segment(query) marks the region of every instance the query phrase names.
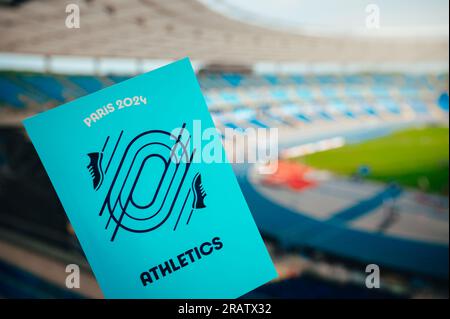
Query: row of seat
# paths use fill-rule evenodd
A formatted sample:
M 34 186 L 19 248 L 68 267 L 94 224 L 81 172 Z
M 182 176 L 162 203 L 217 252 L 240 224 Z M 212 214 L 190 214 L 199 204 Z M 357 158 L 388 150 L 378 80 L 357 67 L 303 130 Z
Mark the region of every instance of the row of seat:
M 211 81 L 228 81 L 228 89 L 216 83 L 215 89 L 204 89 L 205 99 L 213 114 L 214 119 L 219 126 L 236 128 L 252 126 L 263 127 L 309 123 L 316 121 L 333 121 L 339 119 L 355 119 L 363 117 L 377 117 L 386 114 L 390 116 L 404 115 L 406 111 L 424 115 L 429 111 L 430 105 L 440 105 L 445 102 L 445 88 L 448 84 L 448 75 L 386 75 L 382 74 L 337 76 L 332 75 L 302 76 L 292 76 L 221 74 L 200 74 L 199 79 L 202 85 Z M 16 73 L 0 73 L 0 105 L 16 108 L 30 108 L 39 111 L 96 91 L 129 78 L 125 76 L 95 76 Z M 249 83 L 254 83 L 255 87 L 250 87 Z
M 293 101 L 280 103 L 264 104 L 257 107 L 250 107 L 241 105 L 229 110 L 224 110 L 212 111 L 211 113 L 217 127 L 222 128 L 230 128 L 237 129 L 242 131 L 249 127 L 260 128 L 279 127 L 291 127 L 308 125 L 323 122 L 341 122 L 345 120 L 364 120 L 368 118 L 379 119 L 413 115 L 427 115 L 430 109 L 429 105 L 434 103 L 434 101 L 411 100 L 407 103 L 399 103 L 391 99 L 380 99 L 374 103 L 348 104 L 340 102 L 330 103 L 326 103 L 318 105 L 306 105 Z
M 370 91 L 366 89 L 356 90 L 336 90 L 332 93 L 313 87 L 303 87 L 299 88 L 281 88 L 274 90 L 264 90 L 254 91 L 250 90 L 223 91 L 218 90 L 205 92 L 205 99 L 211 110 L 222 109 L 243 104 L 250 106 L 252 105 L 270 102 L 282 103 L 292 101 L 307 105 L 314 105 L 330 103 L 337 104 L 354 104 L 375 103 L 380 100 L 392 100 L 398 103 L 403 101 L 408 102 L 414 100 L 420 100 L 437 99 L 439 95 L 437 92 L 421 89 L 411 90 L 403 92 L 398 89 Z
M 399 87 L 406 86 L 427 86 L 432 88 L 439 82 L 448 81 L 448 74 L 429 75 L 427 74 L 416 75 L 412 74 L 364 74 L 334 75 L 327 74 L 323 75 L 273 75 L 271 74 L 263 75 L 228 73 L 212 73 L 210 74 L 204 74 L 201 83 L 202 87 L 207 89 L 212 88 L 235 87 L 249 87 L 268 86 L 291 85 L 342 85 L 395 86 Z
M 37 110 L 44 109 L 49 106 L 54 106 L 93 92 L 115 83 L 111 80 L 105 77 L 83 76 L 66 76 L 42 74 L 12 73 L 0 73 L 0 105 L 16 108 L 24 108 L 29 107 Z

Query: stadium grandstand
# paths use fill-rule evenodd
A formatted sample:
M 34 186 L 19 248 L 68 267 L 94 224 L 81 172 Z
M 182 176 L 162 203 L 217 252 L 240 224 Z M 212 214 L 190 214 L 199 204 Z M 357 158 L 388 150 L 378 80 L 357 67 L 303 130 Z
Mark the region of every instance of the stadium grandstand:
M 245 297 L 326 298 L 379 298 L 448 297 L 449 196 L 448 177 L 448 131 L 449 119 L 448 36 L 423 36 L 404 34 L 389 37 L 315 33 L 273 28 L 263 23 L 245 23 L 253 18 L 248 13 L 241 19 L 219 12 L 217 6 L 226 6 L 227 1 L 186 0 L 76 1 L 81 13 L 81 28 L 65 28 L 66 3 L 57 0 L 35 1 L 3 1 L 0 6 L 0 196 L 0 297 L 39 298 L 98 298 L 102 296 L 49 180 L 21 125 L 24 118 L 118 83 L 171 61 L 187 56 L 191 58 L 207 104 L 218 129 L 233 128 L 243 136 L 247 128 L 278 128 L 280 152 L 277 172 L 268 176 L 258 174 L 258 165 L 235 164 L 234 168 L 241 188 L 278 270 L 281 278 L 250 293 Z M 358 146 L 364 153 L 372 151 L 380 161 L 353 158 L 357 163 L 346 170 L 323 158 L 329 152 L 347 152 L 347 161 Z M 65 285 L 65 265 L 75 263 L 81 266 L 83 286 L 78 290 L 66 290 Z M 378 264 L 382 270 L 382 290 L 369 290 L 364 286 L 366 264 Z M 400 134 L 398 144 L 386 146 L 383 138 L 393 141 Z M 234 146 L 232 141 L 224 140 L 227 151 Z

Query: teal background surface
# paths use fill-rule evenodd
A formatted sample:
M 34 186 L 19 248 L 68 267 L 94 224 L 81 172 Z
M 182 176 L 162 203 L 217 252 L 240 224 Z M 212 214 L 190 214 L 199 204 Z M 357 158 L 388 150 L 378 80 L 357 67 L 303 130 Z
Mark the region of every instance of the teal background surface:
M 178 200 L 174 211 L 163 225 L 154 231 L 143 233 L 135 233 L 120 229 L 114 241 L 110 241 L 113 225 L 105 229 L 109 213 L 98 216 L 118 164 L 116 157 L 120 158 L 127 144 L 138 134 L 153 129 L 171 131 L 186 122 L 187 130 L 193 133 L 193 120 L 200 120 L 203 129 L 215 127 L 188 58 L 173 63 L 24 120 L 25 127 L 53 184 L 103 292 L 106 298 L 236 298 L 276 277 L 275 269 L 248 208 L 229 163 L 193 163 L 186 180 L 191 181 L 195 172 L 200 172 L 207 195 L 205 199 L 206 208 L 194 211 L 189 226 L 184 219 L 174 232 L 173 229 L 183 200 Z M 140 273 L 207 241 L 215 237 L 221 237 L 223 248 L 145 287 L 141 284 Z M 89 162 L 88 153 L 100 151 L 108 135 L 110 140 L 105 151 L 105 157 L 111 154 L 111 148 L 122 130 L 124 132 L 115 157 L 100 189 L 95 192 L 87 167 Z M 91 113 L 107 104 L 116 100 L 139 95 L 147 97 L 147 105 L 133 106 L 112 112 L 89 127 L 82 121 Z M 183 199 L 190 185 L 188 181 L 179 196 Z M 147 170 L 147 177 L 158 173 Z M 211 141 L 203 141 L 203 146 Z

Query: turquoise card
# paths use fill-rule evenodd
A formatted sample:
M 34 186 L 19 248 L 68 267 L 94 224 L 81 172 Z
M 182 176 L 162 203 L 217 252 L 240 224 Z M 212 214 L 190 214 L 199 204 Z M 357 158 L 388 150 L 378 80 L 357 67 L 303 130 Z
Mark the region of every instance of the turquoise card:
M 276 277 L 275 269 L 240 189 L 231 166 L 226 160 L 221 141 L 221 134 L 215 128 L 188 58 L 115 85 L 32 117 L 25 120 L 24 125 L 53 184 L 100 286 L 106 298 L 237 298 Z

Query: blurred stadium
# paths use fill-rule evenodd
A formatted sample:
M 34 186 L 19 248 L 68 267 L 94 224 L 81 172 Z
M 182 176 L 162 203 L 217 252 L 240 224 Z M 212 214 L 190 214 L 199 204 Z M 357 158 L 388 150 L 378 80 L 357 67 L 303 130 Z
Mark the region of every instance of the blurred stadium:
M 345 12 L 358 12 L 356 22 L 350 18 L 346 29 L 337 20 L 336 27 L 313 28 L 305 23 L 295 26 L 262 17 L 247 4 L 241 8 L 235 0 L 191 0 L 71 1 L 80 7 L 81 28 L 70 29 L 65 26 L 67 3 L 55 0 L 35 1 L 1 0 L 0 8 L 0 298 L 98 298 L 102 296 L 43 167 L 21 124 L 24 118 L 122 81 L 184 56 L 191 58 L 212 116 L 218 128 L 275 127 L 279 129 L 280 155 L 277 172 L 271 175 L 258 175 L 255 165 L 233 165 L 240 185 L 278 270 L 279 279 L 249 293 L 246 297 L 301 298 L 448 298 L 449 191 L 448 186 L 449 154 L 448 1 L 438 1 L 404 3 L 400 1 L 380 1 L 380 14 L 401 22 L 408 16 L 419 20 L 376 30 L 366 30 L 366 1 L 349 1 L 335 14 L 345 18 Z M 65 285 L 66 264 L 79 264 L 82 271 L 81 289 L 68 290 Z M 377 264 L 381 271 L 381 289 L 368 289 L 365 285 L 367 264 Z M 319 15 L 311 1 L 298 1 L 300 17 Z M 436 17 L 444 21 L 444 31 L 429 25 Z M 296 1 L 277 1 L 279 9 Z M 333 6 L 332 2 L 324 1 L 323 6 Z M 419 18 L 428 14 L 422 25 Z

